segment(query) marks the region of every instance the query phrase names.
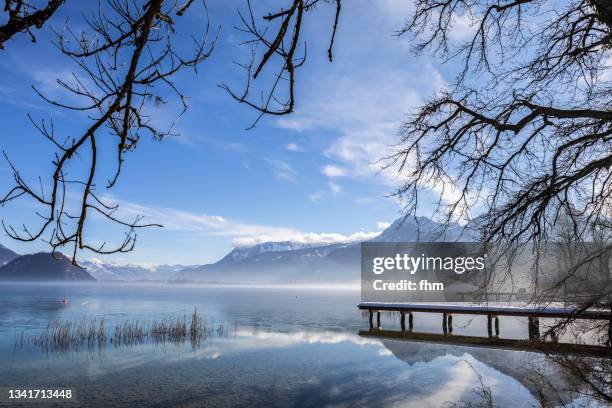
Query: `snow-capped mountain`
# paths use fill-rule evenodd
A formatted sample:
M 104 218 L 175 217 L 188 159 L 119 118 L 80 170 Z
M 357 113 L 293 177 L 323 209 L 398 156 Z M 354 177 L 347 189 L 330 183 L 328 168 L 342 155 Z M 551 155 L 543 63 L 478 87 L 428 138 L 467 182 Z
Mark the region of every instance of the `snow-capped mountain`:
M 186 270 L 188 267 L 184 265 L 152 265 L 124 264 L 109 262 L 105 262 L 95 258 L 81 262 L 82 266 L 94 277 L 98 280 L 103 281 L 128 281 L 132 282 L 139 281 L 166 281 L 174 277 L 177 272 L 182 270 Z
M 278 252 L 295 250 L 313 247 L 323 245 L 320 243 L 300 243 L 289 241 L 284 241 L 280 242 L 265 242 L 251 246 L 239 247 L 235 248 L 224 257 L 222 261 L 227 258 L 234 261 L 238 261 L 267 252 Z
M 100 281 L 146 282 L 186 282 L 258 284 L 277 283 L 344 283 L 359 281 L 360 259 L 360 242 L 326 244 L 322 243 L 302 243 L 287 241 L 281 242 L 268 242 L 246 247 L 237 247 L 216 263 L 198 266 L 125 264 L 106 262 L 94 258 L 80 263 L 88 274 Z M 427 218 L 399 218 L 371 241 L 378 242 L 406 242 L 423 241 L 472 242 L 476 240 L 477 235 L 474 230 L 457 225 L 444 226 Z M 18 258 L 14 252 L 0 245 L 0 266 Z
M 347 283 L 359 281 L 360 268 L 360 243 L 306 244 L 287 242 L 268 242 L 249 247 L 236 248 L 218 262 L 181 271 L 174 277 L 176 282 L 280 284 L 278 283 Z M 371 241 L 378 242 L 411 242 L 418 241 L 429 242 L 433 241 L 468 242 L 476 241 L 476 233 L 459 225 L 444 226 L 427 218 L 426 217 L 398 219 Z
M 413 242 L 417 241 L 430 242 L 472 242 L 477 240 L 478 234 L 474 229 L 465 227 L 458 224 L 443 225 L 425 217 L 403 217 L 396 220 L 379 235 L 371 240 L 374 242 Z
M 358 242 L 349 244 L 333 244 L 282 251 L 272 251 L 260 252 L 251 256 L 237 260 L 227 256 L 215 263 L 181 271 L 175 277 L 175 282 L 229 283 L 236 284 L 270 284 L 322 282 L 331 283 L 343 283 L 356 280 L 355 267 L 358 272 L 360 246 Z M 333 269 L 333 274 L 328 273 Z

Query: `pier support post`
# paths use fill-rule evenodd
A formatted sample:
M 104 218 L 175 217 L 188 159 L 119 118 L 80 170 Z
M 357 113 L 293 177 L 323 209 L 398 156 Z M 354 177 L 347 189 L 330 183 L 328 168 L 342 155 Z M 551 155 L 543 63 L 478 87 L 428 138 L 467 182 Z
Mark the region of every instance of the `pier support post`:
M 540 339 L 539 326 L 539 318 L 534 316 L 529 316 L 528 321 L 529 326 L 528 327 L 529 335 L 529 339 L 532 340 L 538 340 Z
M 373 311 L 371 310 L 369 310 L 369 327 L 370 331 L 373 330 Z
M 528 336 L 529 340 L 532 340 L 534 336 L 533 331 L 533 319 L 530 315 L 528 318 Z
M 492 315 L 488 314 L 487 317 L 487 327 L 488 337 L 491 338 L 492 338 Z
M 442 322 L 443 332 L 445 336 L 447 333 L 447 313 L 443 313 L 443 320 Z
M 610 318 L 608 326 L 608 337 L 609 335 L 608 342 L 609 340 L 609 345 L 612 349 L 612 303 L 610 303 L 611 318 Z
M 500 316 L 495 316 L 495 336 L 498 337 L 499 337 L 500 332 L 499 317 Z
M 401 331 L 404 332 L 405 332 L 405 314 L 404 312 L 400 312 L 400 319 Z
M 381 324 L 380 321 L 381 314 L 380 311 L 377 311 L 377 329 L 380 329 Z
M 448 314 L 448 319 L 447 317 L 448 325 L 448 329 L 450 334 L 452 334 L 453 330 L 453 326 L 452 325 L 453 319 L 452 314 Z
M 412 312 L 409 312 L 409 331 L 413 331 L 413 316 Z

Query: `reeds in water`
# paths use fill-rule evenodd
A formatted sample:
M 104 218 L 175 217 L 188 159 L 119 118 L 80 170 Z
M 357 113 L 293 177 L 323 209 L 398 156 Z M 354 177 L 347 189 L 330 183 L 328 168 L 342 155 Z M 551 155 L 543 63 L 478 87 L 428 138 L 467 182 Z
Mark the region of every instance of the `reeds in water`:
M 195 307 L 191 317 L 190 334 L 190 338 L 192 349 L 196 349 L 200 347 L 203 339 L 210 336 L 210 329 L 207 323 L 201 316 Z
M 38 346 L 44 351 L 66 352 L 71 350 L 78 351 L 82 351 L 83 349 L 92 350 L 96 347 L 101 348 L 105 342 L 106 335 L 105 332 L 104 320 L 97 321 L 94 317 L 93 319 L 82 319 L 76 322 L 66 321 L 49 321 L 46 327 L 39 336 L 33 338 L 33 343 Z
M 96 318 L 73 321 L 49 321 L 47 325 L 38 336 L 32 337 L 32 343 L 46 352 L 52 351 L 56 352 L 101 350 L 105 347 L 107 340 L 115 346 L 131 346 L 141 344 L 148 339 L 157 344 L 169 342 L 178 346 L 188 340 L 194 350 L 200 347 L 203 341 L 215 335 L 220 337 L 228 335 L 228 329 L 222 324 L 215 326 L 204 319 L 195 307 L 189 320 L 186 316 L 155 321 L 149 326 L 139 321 L 118 323 L 108 335 L 104 319 L 98 320 Z M 15 340 L 15 348 L 22 348 L 27 341 L 23 331 L 19 335 L 16 331 Z
M 196 307 L 191 315 L 189 326 L 189 330 L 187 330 L 187 317 L 180 318 L 153 322 L 150 333 L 155 343 L 163 343 L 168 341 L 174 343 L 180 343 L 185 341 L 188 337 L 194 350 L 201 345 L 203 339 L 207 338 L 212 334 L 208 324 L 202 317 Z
M 147 332 L 144 326 L 137 321 L 133 322 L 126 322 L 116 325 L 110 340 L 115 346 L 131 346 L 143 343 L 147 336 Z
M 26 343 L 26 339 L 25 335 L 24 330 L 20 330 L 19 332 L 15 331 L 15 349 L 22 349 Z

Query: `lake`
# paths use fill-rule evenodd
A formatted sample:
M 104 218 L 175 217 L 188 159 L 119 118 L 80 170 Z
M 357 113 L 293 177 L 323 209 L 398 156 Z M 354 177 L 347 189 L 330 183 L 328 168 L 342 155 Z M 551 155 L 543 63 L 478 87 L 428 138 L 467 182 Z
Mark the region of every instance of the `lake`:
M 530 364 L 546 363 L 544 356 L 535 353 L 400 341 L 359 336 L 358 331 L 369 327 L 356 307 L 360 300 L 360 292 L 354 289 L 288 288 L 253 288 L 96 283 L 92 284 L 0 284 L 0 390 L 31 388 L 70 388 L 77 397 L 69 406 L 105 407 L 116 406 L 155 407 L 237 406 L 377 406 L 444 407 L 453 402 L 482 403 L 482 389 L 490 390 L 494 405 L 501 407 L 527 407 L 535 405 L 534 388 L 528 376 Z M 137 341 L 131 344 L 117 344 L 107 340 L 103 346 L 96 344 L 60 350 L 42 347 L 36 339 L 51 321 L 103 321 L 110 334 L 115 325 L 131 322 L 145 326 L 190 316 L 195 307 L 210 329 L 197 346 L 188 341 Z M 457 316 L 455 333 L 486 334 L 486 320 Z M 526 337 L 526 322 L 506 317 L 501 323 L 502 337 Z M 436 333 L 441 331 L 439 316 L 419 314 L 415 316 L 415 330 Z M 382 325 L 397 329 L 397 318 L 384 315 Z M 65 297 L 71 301 L 67 306 L 60 301 Z M 574 400 L 578 407 L 586 401 Z

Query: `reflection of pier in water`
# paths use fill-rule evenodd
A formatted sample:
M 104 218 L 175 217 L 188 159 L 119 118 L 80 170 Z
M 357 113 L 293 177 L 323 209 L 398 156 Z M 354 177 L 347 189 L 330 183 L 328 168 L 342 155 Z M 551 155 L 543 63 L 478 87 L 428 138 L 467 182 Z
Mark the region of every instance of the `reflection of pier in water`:
M 472 305 L 454 305 L 407 303 L 385 303 L 365 302 L 358 305 L 359 309 L 368 313 L 370 330 L 358 332 L 363 336 L 371 336 L 406 340 L 420 342 L 440 343 L 458 345 L 560 353 L 573 353 L 607 357 L 612 357 L 612 313 L 606 310 L 598 309 L 579 310 L 571 307 L 528 307 L 506 306 Z M 555 338 L 550 341 L 545 341 L 540 335 L 539 318 L 565 318 L 589 320 L 604 320 L 609 322 L 609 346 L 568 343 L 561 343 Z M 474 315 L 486 315 L 488 337 L 458 335 L 453 335 L 453 314 Z M 500 328 L 499 321 L 499 316 L 510 316 L 527 317 L 529 339 L 504 339 L 499 337 Z M 413 314 L 417 312 L 442 314 L 442 334 L 415 332 Z M 382 312 L 394 312 L 400 314 L 400 331 L 386 330 L 381 329 L 380 318 Z M 406 315 L 408 315 L 408 330 L 406 330 Z M 376 315 L 376 327 L 374 323 L 374 315 Z M 492 332 L 495 327 L 495 336 Z

